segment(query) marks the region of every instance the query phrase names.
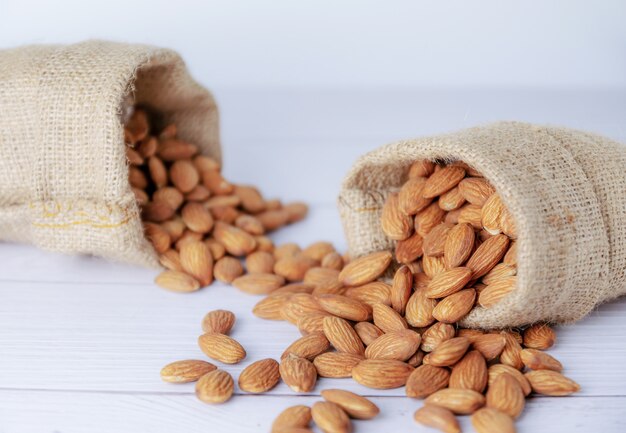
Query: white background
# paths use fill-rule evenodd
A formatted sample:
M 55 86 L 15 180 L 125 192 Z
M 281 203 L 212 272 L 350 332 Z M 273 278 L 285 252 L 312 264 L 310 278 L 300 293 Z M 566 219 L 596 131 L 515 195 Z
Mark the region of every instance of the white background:
M 250 86 L 540 86 L 626 87 L 626 2 L 619 0 L 542 0 L 520 1 L 485 0 L 419 1 L 326 0 L 304 1 L 282 0 L 261 1 L 119 0 L 97 1 L 75 0 L 0 0 L 0 48 L 27 43 L 71 42 L 87 38 L 101 38 L 156 44 L 176 49 L 185 57 L 194 75 L 213 88 Z
M 182 54 L 195 77 L 216 93 L 220 107 L 226 176 L 234 182 L 257 184 L 267 196 L 311 203 L 310 217 L 273 235 L 277 243 L 294 241 L 304 245 L 320 238 L 334 242 L 341 251 L 346 247 L 334 202 L 342 178 L 358 155 L 392 140 L 447 131 L 503 119 L 559 124 L 589 130 L 626 142 L 626 1 L 450 1 L 446 2 L 232 1 L 56 1 L 0 0 L 0 48 L 27 43 L 73 42 L 91 37 L 157 44 L 174 48 Z M 283 349 L 300 334 L 290 325 L 256 319 L 249 312 L 258 299 L 221 284 L 187 295 L 169 293 L 153 286 L 154 271 L 107 263 L 96 258 L 60 256 L 21 245 L 0 244 L 0 433 L 201 433 L 267 432 L 272 420 L 285 406 L 314 403 L 320 390 L 330 387 L 348 388 L 372 396 L 383 412 L 375 421 L 357 423 L 356 433 L 388 431 L 429 431 L 412 422 L 412 414 L 422 402 L 404 397 L 402 389 L 381 392 L 360 387 L 350 380 L 320 380 L 312 396 L 295 396 L 283 383 L 264 397 L 237 395 L 225 405 L 210 407 L 194 399 L 192 384 L 177 386 L 161 382 L 158 373 L 163 365 L 176 359 L 203 358 L 196 344 L 200 320 L 207 311 L 218 308 L 232 309 L 238 318 L 232 335 L 244 345 L 249 356 L 241 365 L 222 366 L 236 377 L 243 367 L 262 357 L 279 357 Z M 600 307 L 579 324 L 558 327 L 559 342 L 552 352 L 565 366 L 565 373 L 581 384 L 581 394 L 566 398 L 532 397 L 518 423 L 518 432 L 626 432 L 626 298 Z M 462 418 L 463 431 L 471 431 L 467 417 Z

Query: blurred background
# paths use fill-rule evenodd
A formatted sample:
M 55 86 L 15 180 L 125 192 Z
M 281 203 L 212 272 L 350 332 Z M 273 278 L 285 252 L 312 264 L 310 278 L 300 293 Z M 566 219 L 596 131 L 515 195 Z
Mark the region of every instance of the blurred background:
M 306 196 L 311 203 L 330 204 L 346 171 L 359 155 L 386 142 L 504 119 L 560 124 L 602 133 L 622 140 L 626 135 L 626 3 L 622 0 L 516 1 L 487 0 L 430 2 L 424 1 L 262 1 L 246 0 L 168 1 L 0 0 L 0 48 L 36 43 L 69 43 L 91 38 L 144 43 L 173 48 L 183 56 L 195 78 L 215 93 L 221 110 L 227 174 L 234 180 L 256 183 L 269 193 L 290 199 L 303 198 L 303 193 L 284 186 L 296 177 L 315 177 L 317 184 L 307 187 Z

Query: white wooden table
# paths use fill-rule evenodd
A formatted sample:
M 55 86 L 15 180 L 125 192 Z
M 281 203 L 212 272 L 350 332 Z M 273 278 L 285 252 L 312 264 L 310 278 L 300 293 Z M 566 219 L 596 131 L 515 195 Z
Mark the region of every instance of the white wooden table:
M 249 357 L 240 365 L 224 367 L 235 376 L 250 362 L 265 357 L 279 357 L 284 347 L 300 334 L 289 324 L 259 320 L 249 312 L 258 299 L 219 283 L 189 296 L 162 291 L 152 283 L 155 271 L 114 264 L 95 258 L 62 256 L 43 252 L 26 245 L 0 244 L 0 433 L 177 432 L 265 432 L 281 409 L 294 404 L 312 404 L 324 388 L 341 387 L 371 396 L 383 413 L 373 421 L 355 423 L 357 432 L 404 431 L 427 431 L 413 422 L 412 415 L 422 402 L 403 397 L 403 390 L 377 391 L 360 387 L 350 380 L 321 379 L 311 395 L 295 395 L 283 383 L 263 397 L 237 394 L 226 405 L 210 406 L 197 401 L 193 394 L 193 384 L 172 385 L 160 382 L 159 371 L 164 364 L 178 359 L 204 358 L 196 343 L 202 316 L 211 309 L 222 308 L 234 311 L 238 319 L 232 335 L 246 347 Z M 626 91 L 541 91 L 537 90 L 461 91 L 346 90 L 338 91 L 277 91 L 253 90 L 219 90 L 227 178 L 237 182 L 258 184 L 267 196 L 308 201 L 312 209 L 309 218 L 274 235 L 276 242 L 294 241 L 304 245 L 315 240 L 330 240 L 343 250 L 345 246 L 334 201 L 343 175 L 358 155 L 392 140 L 450 130 L 493 120 L 510 119 L 560 124 L 595 131 L 626 142 Z M 626 298 L 603 306 L 578 324 L 558 328 L 559 341 L 552 353 L 565 364 L 566 374 L 582 384 L 582 393 L 566 398 L 531 397 L 518 424 L 519 432 L 626 432 Z M 472 431 L 466 416 L 461 420 L 465 431 Z

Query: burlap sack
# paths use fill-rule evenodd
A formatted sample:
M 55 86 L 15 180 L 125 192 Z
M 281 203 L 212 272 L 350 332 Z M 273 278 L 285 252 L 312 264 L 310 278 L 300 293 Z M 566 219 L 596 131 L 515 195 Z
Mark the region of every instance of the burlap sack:
M 173 51 L 149 46 L 91 41 L 67 46 L 30 46 L 0 51 L 0 240 L 31 243 L 48 250 L 69 253 L 85 253 L 145 266 L 159 266 L 154 250 L 144 237 L 138 207 L 129 184 L 121 115 L 129 95 L 139 104 L 156 108 L 163 113 L 164 122 L 177 124 L 180 138 L 198 145 L 204 153 L 220 160 L 217 108 L 211 94 L 190 77 L 180 57 Z
M 384 146 L 361 157 L 354 165 L 344 181 L 339 200 L 340 213 L 351 253 L 357 256 L 373 251 L 392 248 L 392 244 L 381 231 L 379 221 L 381 208 L 387 195 L 404 183 L 410 163 L 419 159 L 462 160 L 483 173 L 495 187 L 515 219 L 518 229 L 518 288 L 501 302 L 489 309 L 475 308 L 462 324 L 472 327 L 496 328 L 521 325 L 541 321 L 568 323 L 580 319 L 601 303 L 626 293 L 626 147 L 606 138 L 579 131 L 511 122 L 504 122 L 469 129 L 450 134 L 404 141 Z

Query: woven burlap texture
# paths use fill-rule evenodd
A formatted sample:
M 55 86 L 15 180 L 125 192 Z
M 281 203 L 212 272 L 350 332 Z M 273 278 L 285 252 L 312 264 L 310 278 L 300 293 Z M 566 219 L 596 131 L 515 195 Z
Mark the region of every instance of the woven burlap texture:
M 138 104 L 159 108 L 165 123 L 177 123 L 180 138 L 198 145 L 205 154 L 221 160 L 217 109 L 212 95 L 190 77 L 181 58 L 174 51 L 148 46 L 96 41 L 90 41 L 68 46 L 28 46 L 0 51 L 0 200 L 0 240 L 30 243 L 51 251 L 98 255 L 112 260 L 152 267 L 159 266 L 156 254 L 144 236 L 138 207 L 128 181 L 128 170 L 121 122 L 122 106 L 130 95 Z
M 477 307 L 463 320 L 463 325 L 478 328 L 499 328 L 522 325 L 542 321 L 569 323 L 581 319 L 599 304 L 626 293 L 626 147 L 607 138 L 579 131 L 514 122 L 501 122 L 444 135 L 403 141 L 384 146 L 361 157 L 353 166 L 344 181 L 338 202 L 343 225 L 351 253 L 356 256 L 379 250 L 393 248 L 393 243 L 382 234 L 379 222 L 381 208 L 388 194 L 398 189 L 406 180 L 408 168 L 413 161 L 421 159 L 450 161 L 461 160 L 476 168 L 493 184 L 514 217 L 518 228 L 518 277 L 516 290 L 498 304 L 489 309 Z

